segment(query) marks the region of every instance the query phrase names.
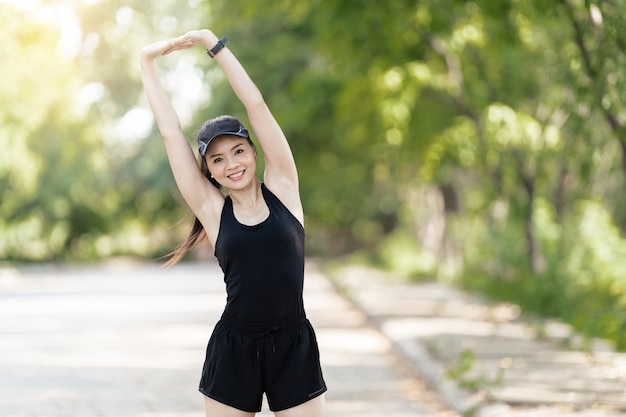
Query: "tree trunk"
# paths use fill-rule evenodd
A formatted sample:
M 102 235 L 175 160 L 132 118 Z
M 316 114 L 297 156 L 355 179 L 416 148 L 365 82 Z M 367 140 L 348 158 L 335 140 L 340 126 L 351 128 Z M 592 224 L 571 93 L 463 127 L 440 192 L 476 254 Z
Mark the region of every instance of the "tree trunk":
M 541 251 L 539 243 L 535 233 L 534 224 L 534 216 L 533 212 L 535 192 L 535 185 L 532 179 L 525 175 L 522 178 L 522 183 L 527 194 L 528 200 L 526 208 L 525 219 L 524 225 L 526 242 L 528 263 L 534 273 L 539 273 L 544 271 L 546 262 Z

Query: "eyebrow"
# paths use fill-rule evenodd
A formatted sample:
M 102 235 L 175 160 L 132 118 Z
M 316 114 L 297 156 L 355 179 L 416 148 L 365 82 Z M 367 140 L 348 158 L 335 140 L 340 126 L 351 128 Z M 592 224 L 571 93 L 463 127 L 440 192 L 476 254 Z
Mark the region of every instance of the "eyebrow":
M 243 146 L 243 143 L 238 143 L 229 150 L 231 151 L 237 148 L 238 147 Z M 217 156 L 221 155 L 221 153 L 217 153 L 209 156 L 209 158 L 213 158 Z

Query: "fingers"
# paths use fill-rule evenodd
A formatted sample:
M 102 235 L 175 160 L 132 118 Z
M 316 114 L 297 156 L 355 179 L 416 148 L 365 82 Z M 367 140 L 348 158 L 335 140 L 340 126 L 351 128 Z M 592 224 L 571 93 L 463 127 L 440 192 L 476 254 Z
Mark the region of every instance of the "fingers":
M 186 33 L 179 38 L 181 38 L 186 41 L 191 41 L 196 43 L 200 41 L 201 41 L 202 31 L 198 30 L 193 30 Z
M 218 41 L 217 37 L 213 33 L 213 32 L 207 29 L 200 30 L 193 30 L 186 33 L 180 37 L 184 42 L 191 42 L 195 45 L 199 45 L 205 47 L 208 45 L 213 45 Z
M 201 44 L 201 39 L 197 34 L 196 32 L 189 32 L 177 38 L 177 42 L 181 44 L 181 46 L 187 48 L 196 45 Z
M 155 43 L 148 45 L 142 49 L 141 53 L 144 58 L 153 59 L 160 55 L 163 55 L 164 51 L 166 51 L 171 48 L 170 43 L 166 40 L 162 41 L 156 42 Z
M 167 55 L 175 51 L 180 50 L 187 49 L 193 47 L 194 45 L 193 43 L 189 43 L 185 42 L 187 43 L 179 43 L 171 45 L 171 46 L 162 52 L 162 55 Z
M 168 40 L 161 53 L 161 55 L 166 55 L 178 50 L 187 49 L 192 47 L 196 44 L 192 41 L 183 39 L 183 37 L 178 37 L 180 38 L 175 38 Z
M 144 52 L 151 56 L 153 58 L 160 55 L 167 55 L 175 51 L 190 48 L 196 45 L 203 45 L 203 38 L 204 32 L 210 32 L 207 30 L 201 30 L 203 31 L 194 30 L 176 38 L 172 38 L 163 40 L 150 45 L 144 48 Z

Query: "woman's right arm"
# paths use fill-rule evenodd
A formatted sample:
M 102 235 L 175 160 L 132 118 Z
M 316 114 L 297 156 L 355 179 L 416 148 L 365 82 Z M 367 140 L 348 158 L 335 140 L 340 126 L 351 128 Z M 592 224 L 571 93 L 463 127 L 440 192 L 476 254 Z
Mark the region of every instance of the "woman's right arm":
M 215 218 L 216 213 L 220 211 L 223 204 L 223 196 L 219 190 L 210 183 L 200 170 L 192 150 L 183 133 L 178 116 L 167 94 L 162 87 L 154 62 L 156 58 L 178 49 L 185 49 L 194 45 L 191 44 L 182 44 L 173 39 L 155 42 L 143 48 L 140 55 L 141 74 L 145 92 L 148 102 L 154 114 L 158 128 L 164 140 L 166 150 L 173 174 L 178 187 L 183 197 L 196 216 L 205 224 Z

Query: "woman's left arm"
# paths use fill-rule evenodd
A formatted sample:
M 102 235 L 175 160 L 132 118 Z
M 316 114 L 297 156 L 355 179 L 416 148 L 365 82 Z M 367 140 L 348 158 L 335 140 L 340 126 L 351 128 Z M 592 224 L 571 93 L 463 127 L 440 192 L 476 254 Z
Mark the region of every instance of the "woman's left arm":
M 264 182 L 272 190 L 300 221 L 303 221 L 302 206 L 300 200 L 296 165 L 288 142 L 281 128 L 275 119 L 258 88 L 239 61 L 228 48 L 224 48 L 213 57 L 223 70 L 232 89 L 245 108 L 252 128 L 260 144 L 264 155 L 265 165 Z M 209 30 L 190 31 L 182 37 L 184 42 L 193 42 L 201 45 L 210 50 L 219 42 L 218 37 Z

